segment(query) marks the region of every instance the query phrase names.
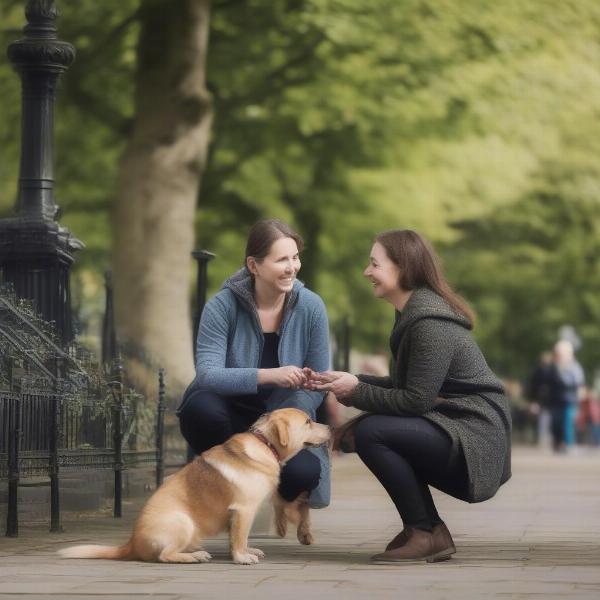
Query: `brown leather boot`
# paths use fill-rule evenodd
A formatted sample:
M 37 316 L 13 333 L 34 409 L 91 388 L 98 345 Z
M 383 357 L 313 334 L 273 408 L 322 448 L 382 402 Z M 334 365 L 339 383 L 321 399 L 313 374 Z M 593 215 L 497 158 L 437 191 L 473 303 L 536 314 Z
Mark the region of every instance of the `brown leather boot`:
M 443 522 L 433 527 L 432 532 L 434 539 L 434 547 L 438 555 L 437 561 L 449 559 L 456 551 L 456 549 L 451 535 L 446 525 Z
M 408 540 L 401 546 L 372 557 L 372 561 L 378 564 L 387 564 L 394 563 L 411 562 L 424 560 L 431 563 L 449 559 L 451 554 L 455 552 L 454 544 L 451 541 L 450 533 L 447 538 L 442 528 L 438 526 L 439 531 L 437 535 L 420 529 L 408 529 Z M 448 538 L 449 537 L 451 546 L 449 545 Z
M 410 527 L 406 527 L 391 540 L 386 547 L 385 551 L 394 550 L 392 549 L 398 548 L 405 544 L 409 538 Z
M 434 547 L 441 549 L 448 548 L 448 556 L 456 552 L 456 549 L 449 531 L 446 525 L 443 522 L 433 526 L 432 533 L 434 537 Z M 410 527 L 406 527 L 390 541 L 386 547 L 386 551 L 392 550 L 400 547 L 408 541 L 409 535 Z
M 372 562 L 380 564 L 418 561 L 427 559 L 434 554 L 433 533 L 415 528 L 408 530 L 408 539 L 403 545 L 394 549 L 383 552 L 372 557 Z

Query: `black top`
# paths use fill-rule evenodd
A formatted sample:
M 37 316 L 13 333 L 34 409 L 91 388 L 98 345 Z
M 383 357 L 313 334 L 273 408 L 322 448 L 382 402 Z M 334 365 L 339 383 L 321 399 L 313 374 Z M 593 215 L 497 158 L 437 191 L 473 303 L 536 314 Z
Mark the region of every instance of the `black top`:
M 264 339 L 264 344 L 259 368 L 266 369 L 279 367 L 278 351 L 279 341 L 279 335 L 275 332 L 271 332 L 269 333 L 263 333 Z
M 231 397 L 236 407 L 247 412 L 253 412 L 258 415 L 265 411 L 266 401 L 272 392 L 274 387 L 273 385 L 259 385 L 257 394 L 251 394 Z M 263 369 L 270 369 L 280 367 L 278 355 L 279 335 L 275 332 L 270 332 L 268 333 L 263 333 L 264 339 L 264 343 L 260 363 L 258 368 Z

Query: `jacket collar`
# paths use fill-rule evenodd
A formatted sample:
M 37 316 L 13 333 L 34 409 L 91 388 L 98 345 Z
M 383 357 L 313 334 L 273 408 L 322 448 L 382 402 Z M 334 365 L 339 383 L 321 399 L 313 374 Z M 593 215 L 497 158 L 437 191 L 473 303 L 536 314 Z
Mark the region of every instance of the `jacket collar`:
M 258 317 L 254 295 L 254 283 L 250 272 L 245 266 L 224 282 L 222 289 L 230 289 L 244 308 L 251 314 L 255 316 L 258 323 Z M 296 279 L 292 289 L 286 296 L 284 307 L 284 313 L 281 323 L 280 330 L 282 329 L 290 311 L 296 305 L 301 289 L 305 286 L 302 282 Z
M 392 338 L 398 339 L 402 336 L 408 326 L 421 319 L 428 318 L 432 318 L 455 322 L 467 329 L 472 329 L 472 325 L 465 316 L 457 312 L 439 295 L 428 287 L 421 287 L 414 290 L 411 295 L 404 308 L 401 312 L 396 311 L 396 318 L 392 334 Z

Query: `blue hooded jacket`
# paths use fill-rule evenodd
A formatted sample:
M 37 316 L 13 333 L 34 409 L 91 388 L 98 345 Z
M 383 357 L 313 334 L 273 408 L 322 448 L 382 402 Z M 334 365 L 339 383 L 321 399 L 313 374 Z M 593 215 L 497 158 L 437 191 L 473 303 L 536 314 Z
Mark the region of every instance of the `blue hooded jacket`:
M 202 314 L 196 344 L 196 377 L 193 386 L 225 396 L 257 394 L 258 388 L 258 370 L 264 343 L 264 338 L 253 295 L 253 286 L 251 274 L 246 268 L 242 268 L 224 283 L 223 287 L 206 305 Z M 309 367 L 317 372 L 330 369 L 329 328 L 325 306 L 321 298 L 296 280 L 285 301 L 283 317 L 278 332 L 280 338 L 278 351 L 279 365 L 286 366 Z M 267 400 L 267 411 L 290 407 L 299 408 L 315 419 L 317 409 L 323 400 L 323 392 L 282 388 L 275 387 Z M 330 463 L 327 447 L 309 448 L 321 462 L 321 478 L 318 486 L 311 494 L 309 503 L 312 508 L 326 507 L 330 501 Z

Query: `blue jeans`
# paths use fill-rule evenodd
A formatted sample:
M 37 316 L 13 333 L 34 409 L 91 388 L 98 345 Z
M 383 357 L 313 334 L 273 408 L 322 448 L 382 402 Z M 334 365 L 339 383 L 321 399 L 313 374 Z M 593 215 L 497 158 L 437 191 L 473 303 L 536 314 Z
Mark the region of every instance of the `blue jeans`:
M 264 411 L 259 407 L 254 410 L 248 406 L 236 405 L 235 397 L 221 396 L 215 393 L 195 389 L 191 387 L 186 394 L 178 412 L 181 433 L 195 453 L 199 454 L 218 444 L 222 444 L 234 434 L 246 431 Z M 279 494 L 287 501 L 293 501 L 300 493 L 314 490 L 319 483 L 321 472 L 320 461 L 315 455 L 303 449 L 283 466 L 280 477 Z
M 578 410 L 578 406 L 573 403 L 568 403 L 565 408 L 563 413 L 564 425 L 564 440 L 567 446 L 573 446 L 576 441 L 576 421 Z

